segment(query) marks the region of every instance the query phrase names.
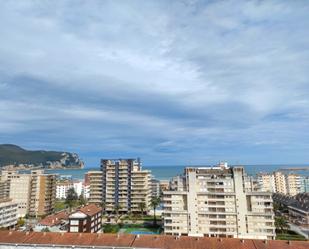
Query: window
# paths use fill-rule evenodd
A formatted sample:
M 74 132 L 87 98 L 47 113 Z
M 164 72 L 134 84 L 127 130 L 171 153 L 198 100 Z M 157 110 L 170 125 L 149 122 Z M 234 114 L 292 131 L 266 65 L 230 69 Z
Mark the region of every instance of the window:
M 78 232 L 78 227 L 70 227 L 70 232 Z
M 71 220 L 70 223 L 72 225 L 78 225 L 79 223 L 79 221 L 77 220 Z

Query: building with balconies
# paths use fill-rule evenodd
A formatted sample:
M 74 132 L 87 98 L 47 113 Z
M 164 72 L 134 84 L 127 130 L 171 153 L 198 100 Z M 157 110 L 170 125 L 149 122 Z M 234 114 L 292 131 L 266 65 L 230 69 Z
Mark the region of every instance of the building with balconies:
M 274 218 L 272 200 L 270 192 L 258 192 L 256 185 L 258 184 L 245 174 L 243 167 L 229 167 L 220 165 L 220 167 L 187 167 L 183 177 L 177 180 L 182 184 L 173 184 L 173 190 L 163 192 L 164 222 L 164 233 L 170 235 L 185 235 L 196 236 L 219 237 L 246 238 L 263 239 L 274 239 L 275 235 Z M 176 186 L 180 186 L 179 190 Z
M 5 198 L 7 199 L 0 199 L 0 228 L 9 228 L 13 227 L 17 224 L 18 216 L 18 212 L 17 214 L 18 204 L 11 200 L 13 199 Z
M 102 198 L 101 200 L 104 204 L 104 208 L 106 212 L 114 212 L 116 207 L 121 212 L 140 212 L 149 210 L 150 205 L 151 191 L 150 181 L 151 179 L 151 172 L 147 170 L 142 170 L 141 164 L 139 160 L 131 159 L 101 159 L 102 189 Z M 92 196 L 91 189 L 90 190 L 90 196 Z

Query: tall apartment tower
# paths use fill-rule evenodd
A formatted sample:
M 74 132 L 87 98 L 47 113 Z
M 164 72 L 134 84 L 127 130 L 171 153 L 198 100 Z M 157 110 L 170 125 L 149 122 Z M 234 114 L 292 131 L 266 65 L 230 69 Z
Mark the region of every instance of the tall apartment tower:
M 278 171 L 276 171 L 275 173 L 274 171 L 274 176 L 276 188 L 276 192 L 284 194 L 287 194 L 287 188 L 286 177 L 282 172 Z
M 103 171 L 89 171 L 87 174 L 87 181 L 90 187 L 89 188 L 89 203 L 93 203 L 101 205 L 103 200 L 103 195 L 102 197 L 103 191 L 102 172 Z
M 301 192 L 301 179 L 300 175 L 294 174 L 289 174 L 287 175 L 286 176 L 286 181 L 287 191 L 288 195 L 293 196 L 294 196 Z
M 273 207 L 271 193 L 267 192 L 256 192 L 256 188 L 252 179 L 246 176 L 243 167 L 234 167 L 220 166 L 216 167 L 187 167 L 183 176 L 184 186 L 180 185 L 182 189 L 176 189 L 163 192 L 164 220 L 164 234 L 175 235 L 205 236 L 214 237 L 226 237 L 243 238 L 266 239 L 274 239 L 275 235 L 274 218 Z
M 101 159 L 102 181 L 102 200 L 105 205 L 105 212 L 113 212 L 117 206 L 120 212 L 141 212 L 141 205 L 143 205 L 144 212 L 145 211 L 149 210 L 151 194 L 150 182 L 151 176 L 151 172 L 146 170 L 142 170 L 141 164 L 139 159 Z
M 54 209 L 55 202 L 56 196 L 56 174 L 44 174 L 44 170 L 37 170 L 31 172 L 31 191 L 30 198 L 29 215 L 34 216 L 40 216 L 48 214 L 53 213 Z

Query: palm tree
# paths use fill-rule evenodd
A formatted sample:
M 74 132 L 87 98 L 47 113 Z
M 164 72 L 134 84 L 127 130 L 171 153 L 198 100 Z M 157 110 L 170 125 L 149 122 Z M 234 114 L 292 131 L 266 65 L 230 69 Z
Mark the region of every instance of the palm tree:
M 153 225 L 155 226 L 157 225 L 156 214 L 156 208 L 160 205 L 161 201 L 160 197 L 156 196 L 154 196 L 151 198 L 151 202 L 150 204 L 154 211 L 154 218 L 153 222 L 154 220 Z
M 116 222 L 117 224 L 119 220 L 121 216 L 121 215 L 119 211 L 121 208 L 120 204 L 118 202 L 115 206 L 114 210 L 115 214 Z
M 280 231 L 282 234 L 285 231 L 289 228 L 288 222 L 284 216 L 279 216 L 281 217 L 275 217 L 275 225 L 276 229 Z
M 139 205 L 139 209 L 140 209 L 142 216 L 144 213 L 144 209 L 145 211 L 146 206 L 145 202 L 142 202 L 137 205 Z

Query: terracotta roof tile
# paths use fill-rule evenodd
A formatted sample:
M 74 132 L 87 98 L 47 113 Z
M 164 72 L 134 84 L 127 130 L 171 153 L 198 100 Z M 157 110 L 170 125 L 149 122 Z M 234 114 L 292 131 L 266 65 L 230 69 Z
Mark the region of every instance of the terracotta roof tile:
M 78 210 L 86 214 L 87 215 L 92 216 L 99 212 L 102 212 L 102 208 L 97 206 L 94 204 L 89 204 L 89 205 L 79 208 Z
M 144 235 L 138 236 L 126 234 L 116 235 L 118 234 L 104 234 L 82 233 L 52 233 L 32 232 L 30 233 L 14 231 L 0 231 L 0 243 L 23 244 L 40 244 L 61 245 L 65 245 L 100 246 L 128 247 L 141 248 L 139 247 L 150 248 L 173 249 L 309 249 L 309 241 L 294 241 L 290 242 L 277 240 L 269 241 L 245 239 L 246 240 L 225 238 L 208 238 L 204 237 L 200 238 L 183 236 L 179 237 L 162 235 Z
M 62 220 L 68 220 L 69 214 L 69 213 L 65 211 L 61 211 L 61 212 L 51 215 L 48 216 L 43 219 L 39 222 L 39 224 L 47 226 L 53 226 L 61 224 Z

